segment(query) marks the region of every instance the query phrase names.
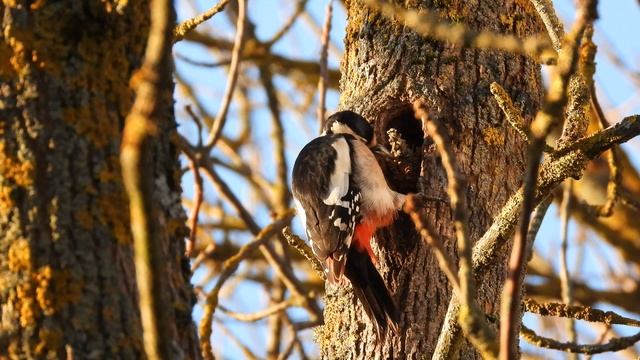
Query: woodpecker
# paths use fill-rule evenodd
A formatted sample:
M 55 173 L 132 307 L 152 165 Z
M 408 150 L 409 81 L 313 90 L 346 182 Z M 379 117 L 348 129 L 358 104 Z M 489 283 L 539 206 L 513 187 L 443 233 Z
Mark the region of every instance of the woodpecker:
M 398 316 L 395 304 L 382 278 L 376 269 L 377 259 L 372 250 L 370 241 L 377 229 L 390 225 L 404 202 L 405 196 L 390 189 L 372 150 L 377 147 L 372 127 L 363 117 L 351 111 L 343 111 L 331 115 L 324 125 L 322 135 L 314 139 L 301 150 L 293 166 L 292 190 L 298 212 L 302 220 L 314 254 L 325 264 L 329 282 L 343 284 L 344 276 L 349 280 L 369 319 L 375 322 L 379 340 L 384 339 L 388 326 L 397 331 Z

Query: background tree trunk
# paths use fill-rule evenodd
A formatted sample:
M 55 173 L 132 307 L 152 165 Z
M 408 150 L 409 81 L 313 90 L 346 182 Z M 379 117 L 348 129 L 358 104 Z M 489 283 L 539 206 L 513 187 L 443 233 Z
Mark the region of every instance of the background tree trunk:
M 421 37 L 398 22 L 391 21 L 355 0 L 347 2 L 348 20 L 341 80 L 341 107 L 361 113 L 375 124 L 378 137 L 388 143 L 386 129 L 395 128 L 408 143 L 409 149 L 398 159 L 397 170 L 390 178 L 391 185 L 404 193 L 419 189 L 430 195 L 446 199 L 446 177 L 431 141 L 424 142 L 420 122 L 413 117 L 412 102 L 419 99 L 425 102 L 433 117 L 438 118 L 446 125 L 460 168 L 468 183 L 466 193 L 470 214 L 470 238 L 475 242 L 491 224 L 493 218 L 519 186 L 526 161 L 526 147 L 521 138 L 509 127 L 489 90 L 489 85 L 495 80 L 507 90 L 528 121 L 532 119 L 541 102 L 542 88 L 539 65 L 529 58 L 493 51 L 463 49 Z M 375 345 L 375 331 L 348 288 L 327 288 L 325 326 L 318 334 L 323 357 L 334 359 L 429 359 L 433 354 L 451 296 L 451 288 L 430 249 L 419 239 L 410 220 L 402 214 L 392 229 L 378 233 L 377 240 L 381 245 L 379 266 L 402 313 L 399 334 L 389 337 L 381 349 Z M 443 21 L 461 22 L 476 30 L 484 29 L 504 33 L 513 33 L 522 37 L 543 31 L 536 13 L 528 1 L 509 0 L 475 1 L 399 1 L 407 8 L 428 8 L 438 11 Z M 482 309 L 488 314 L 498 317 L 501 289 L 506 273 L 507 245 L 500 255 L 500 264 L 477 280 L 477 298 Z M 457 260 L 451 210 L 447 203 L 428 203 L 426 213 L 452 257 Z M 460 350 L 463 359 L 479 358 L 467 342 Z M 418 149 L 417 156 L 411 157 L 411 145 Z
M 14 1 L 0 4 L 2 31 L 0 35 L 0 220 L 0 301 L 2 308 L 2 321 L 0 329 L 0 357 L 98 359 L 143 357 L 142 341 L 129 224 L 128 200 L 122 184 L 118 155 L 124 119 L 132 105 L 133 95 L 129 82 L 133 71 L 140 66 L 149 26 L 149 2 L 93 1 L 32 2 Z M 158 141 L 153 151 L 154 199 L 163 227 L 158 239 L 163 242 L 169 279 L 166 291 L 171 308 L 166 309 L 175 326 L 170 329 L 175 348 L 181 350 L 187 358 L 197 358 L 199 353 L 191 315 L 193 301 L 189 280 L 190 275 L 184 253 L 185 217 L 180 201 L 180 173 L 176 150 L 168 139 L 175 128 L 171 88 L 164 95 L 165 112 Z

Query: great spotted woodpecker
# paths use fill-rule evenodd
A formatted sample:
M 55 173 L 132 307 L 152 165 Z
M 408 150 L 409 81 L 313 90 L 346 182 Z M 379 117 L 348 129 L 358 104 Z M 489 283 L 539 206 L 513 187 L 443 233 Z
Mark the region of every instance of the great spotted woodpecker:
M 375 321 L 379 340 L 384 339 L 388 325 L 396 331 L 398 319 L 396 307 L 382 278 L 375 267 L 377 259 L 372 250 L 370 241 L 377 229 L 390 225 L 404 202 L 405 196 L 390 189 L 371 149 L 376 146 L 373 128 L 362 116 L 350 111 L 343 111 L 334 114 L 327 119 L 321 136 L 313 140 L 302 149 L 294 164 L 292 180 L 292 190 L 298 212 L 301 217 L 314 254 L 326 265 L 329 282 L 343 284 L 343 275 L 350 280 L 356 296 L 370 319 Z

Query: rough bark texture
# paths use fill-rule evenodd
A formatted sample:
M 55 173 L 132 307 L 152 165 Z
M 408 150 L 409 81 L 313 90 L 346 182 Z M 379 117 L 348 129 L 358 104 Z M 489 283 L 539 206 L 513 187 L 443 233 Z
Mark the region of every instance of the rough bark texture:
M 0 358 L 23 358 L 128 359 L 143 357 L 129 222 L 128 200 L 122 184 L 118 156 L 123 123 L 134 98 L 129 83 L 133 71 L 140 66 L 149 26 L 149 2 L 96 1 L 4 1 L 0 8 L 2 32 L 0 39 L 0 296 L 2 322 L 0 328 Z M 162 230 L 160 234 L 170 278 L 166 288 L 172 308 L 166 309 L 175 325 L 170 330 L 174 344 L 188 358 L 198 357 L 191 311 L 193 301 L 188 280 L 190 275 L 183 256 L 184 214 L 180 202 L 180 177 L 176 149 L 170 145 L 169 136 L 175 127 L 170 90 L 165 94 L 166 114 L 160 124 L 160 138 L 153 151 L 154 195 Z
M 397 22 L 388 20 L 356 0 L 347 2 L 348 22 L 345 42 L 346 52 L 342 63 L 341 108 L 359 111 L 374 123 L 380 140 L 387 141 L 386 130 L 392 126 L 410 143 L 423 150 L 413 158 L 405 152 L 389 182 L 402 192 L 421 190 L 430 195 L 446 199 L 446 176 L 430 140 L 422 141 L 421 124 L 412 117 L 411 102 L 422 99 L 437 118 L 446 124 L 459 165 L 468 182 L 466 195 L 470 210 L 470 237 L 475 242 L 491 224 L 493 217 L 520 185 L 525 163 L 525 144 L 505 120 L 489 90 L 490 82 L 497 81 L 508 91 L 529 122 L 541 103 L 542 88 L 539 66 L 529 58 L 491 51 L 464 49 L 420 37 Z M 419 239 L 407 217 L 401 215 L 392 229 L 378 233 L 377 239 L 381 246 L 379 267 L 402 313 L 400 331 L 381 346 L 376 346 L 375 331 L 348 288 L 327 288 L 325 326 L 318 333 L 323 359 L 428 359 L 432 356 L 451 295 L 450 287 L 433 254 Z M 426 7 L 437 10 L 444 21 L 461 22 L 473 28 L 525 36 L 542 31 L 535 11 L 527 1 L 509 0 L 477 1 L 426 1 L 401 1 L 406 8 Z M 477 300 L 487 314 L 498 315 L 502 282 L 506 276 L 507 243 L 495 268 L 478 280 Z M 436 202 L 428 204 L 426 213 L 453 258 L 457 260 L 451 213 L 448 205 Z M 465 359 L 479 357 L 467 344 L 463 344 L 460 355 Z

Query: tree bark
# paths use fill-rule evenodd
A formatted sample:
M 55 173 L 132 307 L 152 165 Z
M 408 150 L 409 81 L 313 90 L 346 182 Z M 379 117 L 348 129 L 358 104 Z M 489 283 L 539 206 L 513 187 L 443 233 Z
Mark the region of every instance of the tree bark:
M 446 199 L 446 177 L 432 142 L 423 138 L 420 122 L 414 118 L 411 103 L 421 99 L 431 110 L 431 116 L 440 119 L 446 126 L 461 171 L 467 180 L 466 192 L 470 222 L 469 234 L 473 242 L 479 239 L 506 201 L 519 187 L 525 164 L 526 145 L 505 120 L 488 87 L 494 80 L 505 88 L 528 121 L 533 118 L 541 102 L 543 90 L 539 65 L 532 59 L 500 52 L 463 48 L 421 37 L 398 22 L 389 20 L 357 0 L 346 1 L 348 15 L 341 83 L 341 107 L 359 112 L 373 122 L 379 140 L 388 144 L 387 130 L 395 127 L 408 146 L 391 171 L 390 185 L 403 192 L 423 191 L 430 196 Z M 451 296 L 451 287 L 442 273 L 432 252 L 418 237 L 409 218 L 401 214 L 392 228 L 377 233 L 379 268 L 402 314 L 399 333 L 388 337 L 384 344 L 376 346 L 375 330 L 356 301 L 349 287 L 332 287 L 327 289 L 324 329 L 318 335 L 323 359 L 429 359 L 433 355 Z M 522 37 L 542 32 L 541 23 L 528 1 L 510 0 L 474 1 L 425 1 L 400 1 L 408 8 L 428 8 L 439 13 L 442 21 L 463 23 L 473 29 L 515 34 Z M 498 318 L 501 288 L 506 275 L 506 263 L 510 244 L 504 244 L 495 266 L 481 277 L 477 277 L 477 301 L 487 314 Z M 451 211 L 447 203 L 427 203 L 425 212 L 453 259 L 457 259 Z M 466 341 L 460 348 L 454 343 L 455 354 L 465 359 L 480 358 Z M 414 157 L 410 154 L 412 146 L 418 149 Z
M 149 3 L 118 1 L 51 2 L 5 1 L 0 7 L 2 32 L 0 36 L 0 244 L 0 299 L 2 314 L 0 333 L 0 358 L 72 358 L 79 359 L 118 358 L 131 359 L 144 357 L 129 221 L 128 201 L 122 182 L 118 155 L 124 119 L 132 105 L 133 95 L 129 82 L 133 73 L 141 64 L 149 27 Z M 156 240 L 162 242 L 169 278 L 165 288 L 170 306 L 166 310 L 174 325 L 170 330 L 172 347 L 186 358 L 198 358 L 197 340 L 191 317 L 193 298 L 189 283 L 190 273 L 184 255 L 185 217 L 180 200 L 180 175 L 177 150 L 168 139 L 176 126 L 173 114 L 172 87 L 164 95 L 164 115 L 159 123 L 159 138 L 152 151 L 154 201 L 162 228 Z

